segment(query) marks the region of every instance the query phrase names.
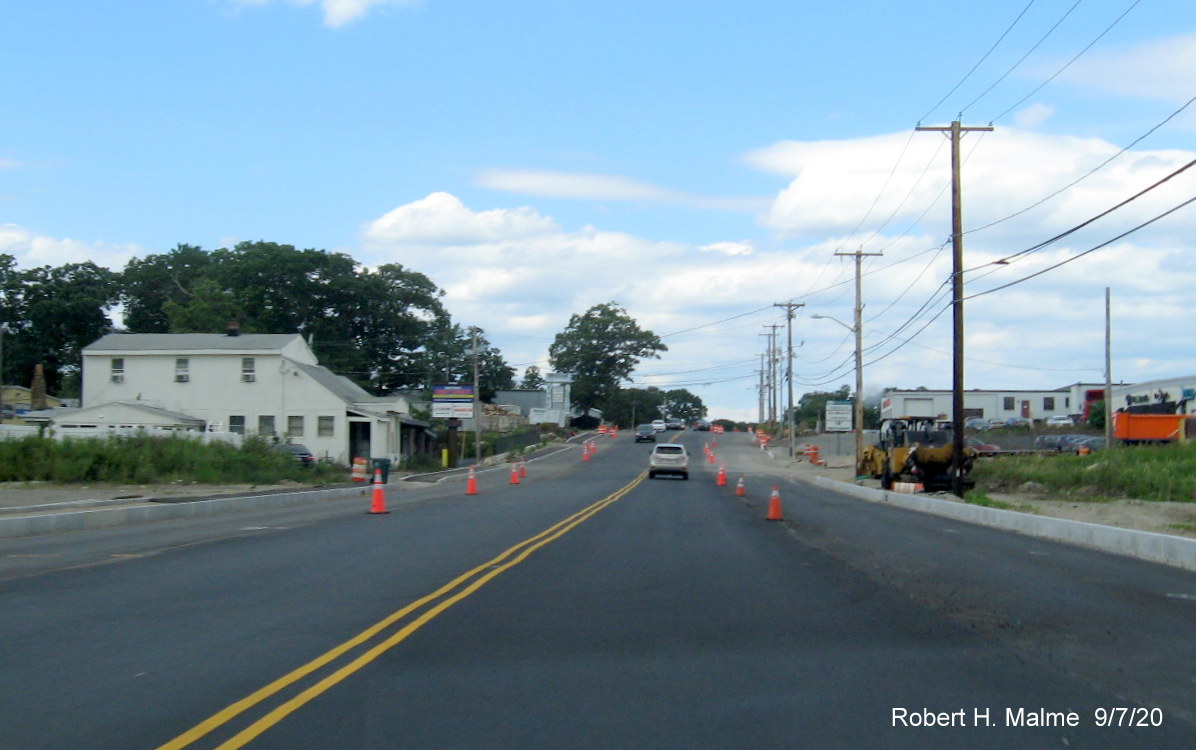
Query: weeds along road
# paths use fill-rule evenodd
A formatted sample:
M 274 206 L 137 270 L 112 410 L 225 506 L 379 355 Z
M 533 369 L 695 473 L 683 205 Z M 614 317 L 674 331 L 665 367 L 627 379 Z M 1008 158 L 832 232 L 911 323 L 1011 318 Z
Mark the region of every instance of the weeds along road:
M 1196 747 L 1189 627 L 1196 604 L 1196 577 L 1188 573 L 853 500 L 779 475 L 741 435 L 720 435 L 714 464 L 702 456 L 709 433 L 686 432 L 676 438 L 691 449 L 691 480 L 643 478 L 650 444 L 634 444 L 629 434 L 598 440 L 599 452 L 584 463 L 578 448 L 532 464 L 516 487 L 505 470 L 482 474 L 477 495 L 466 495 L 464 479 L 404 493 L 383 514 L 369 515 L 366 496 L 273 513 L 241 514 L 7 541 L 0 571 L 0 748 L 353 748 L 1036 747 Z M 764 520 L 772 485 L 782 498 L 785 521 Z M 719 465 L 727 468 L 727 486 L 715 486 Z M 742 473 L 747 496 L 734 494 Z

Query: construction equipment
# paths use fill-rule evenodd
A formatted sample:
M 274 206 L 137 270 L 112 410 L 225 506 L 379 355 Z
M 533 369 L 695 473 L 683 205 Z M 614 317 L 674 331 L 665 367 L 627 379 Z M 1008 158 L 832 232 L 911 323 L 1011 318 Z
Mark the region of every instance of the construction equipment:
M 949 490 L 953 487 L 953 461 L 954 453 L 950 431 L 938 428 L 934 418 L 906 417 L 882 420 L 875 445 L 865 447 L 857 470 L 859 474 L 880 479 L 882 489 L 892 489 L 895 482 L 908 482 L 921 484 L 926 491 Z M 961 466 L 964 477 L 962 483 L 963 489 L 970 489 L 975 483 L 967 478 L 977 454 L 975 450 L 965 447 Z

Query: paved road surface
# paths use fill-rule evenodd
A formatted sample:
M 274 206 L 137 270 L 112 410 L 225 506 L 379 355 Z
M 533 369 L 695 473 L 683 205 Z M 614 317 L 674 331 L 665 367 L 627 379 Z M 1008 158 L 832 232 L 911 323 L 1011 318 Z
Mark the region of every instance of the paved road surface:
M 0 747 L 510 748 L 877 747 L 1196 747 L 1188 625 L 1196 608 L 1196 579 L 1191 574 L 848 499 L 780 476 L 738 436 L 722 436 L 716 452 L 731 476 L 727 487 L 714 486 L 715 464 L 700 462 L 703 435 L 685 434 L 696 460 L 691 481 L 642 479 L 647 446 L 614 440 L 584 465 L 576 452 L 538 463 L 517 488 L 500 475 L 486 475 L 475 498 L 456 483 L 406 495 L 387 516 L 369 516 L 354 498 L 270 514 L 249 514 L 10 541 L 0 567 Z M 1097 727 L 1096 711 L 1118 707 L 1159 710 L 1162 727 Z M 784 501 L 785 522 L 764 521 L 768 492 L 775 482 Z M 1074 711 L 1076 726 L 1008 726 L 1008 718 L 1069 720 Z M 733 484 L 744 473 L 749 496 L 736 499 Z

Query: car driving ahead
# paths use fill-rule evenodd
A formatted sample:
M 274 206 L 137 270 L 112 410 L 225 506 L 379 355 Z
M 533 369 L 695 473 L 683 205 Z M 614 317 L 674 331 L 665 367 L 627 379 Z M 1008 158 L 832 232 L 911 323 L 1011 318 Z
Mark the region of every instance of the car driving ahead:
M 663 443 L 655 445 L 649 460 L 648 478 L 654 479 L 659 475 L 667 475 L 678 476 L 683 480 L 688 480 L 688 455 L 686 449 L 683 445 L 674 443 Z
M 655 443 L 657 431 L 655 429 L 652 424 L 641 424 L 636 427 L 635 432 L 635 442 L 639 442 L 646 441 Z

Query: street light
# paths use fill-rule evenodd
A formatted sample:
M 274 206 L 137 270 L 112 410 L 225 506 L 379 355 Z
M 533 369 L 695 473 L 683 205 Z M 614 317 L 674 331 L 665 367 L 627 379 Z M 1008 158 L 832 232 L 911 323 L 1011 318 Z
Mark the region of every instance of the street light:
M 816 319 L 828 319 L 842 326 L 854 334 L 855 338 L 855 354 L 856 392 L 854 402 L 855 470 L 858 476 L 861 470 L 861 464 L 863 453 L 863 411 L 862 392 L 863 384 L 862 361 L 862 331 L 858 319 L 856 326 L 850 326 L 833 317 L 819 314 L 815 314 L 811 316 Z

